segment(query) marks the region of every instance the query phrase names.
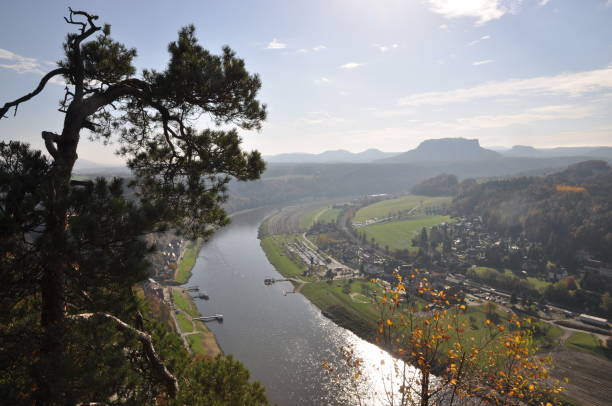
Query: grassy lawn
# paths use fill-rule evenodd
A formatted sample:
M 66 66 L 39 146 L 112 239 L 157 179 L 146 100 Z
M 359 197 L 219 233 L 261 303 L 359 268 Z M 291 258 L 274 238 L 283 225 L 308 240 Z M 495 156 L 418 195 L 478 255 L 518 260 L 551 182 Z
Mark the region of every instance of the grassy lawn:
M 210 331 L 206 325 L 201 321 L 196 321 L 193 323 L 197 331 L 205 333 L 210 333 Z
M 335 209 L 331 207 L 327 207 L 323 213 L 319 216 L 318 221 L 323 223 L 336 222 L 341 211 L 341 209 Z
M 326 210 L 326 208 L 318 208 L 300 217 L 299 222 L 299 228 L 304 231 L 308 230 L 314 223 L 314 220 L 317 215 L 322 212 Z
M 528 277 L 527 280 L 532 286 L 535 289 L 541 292 L 545 292 L 543 291 L 552 283 L 533 277 Z
M 351 330 L 360 335 L 371 336 L 374 332 L 376 328 L 376 322 L 379 317 L 379 311 L 374 303 L 361 303 L 354 300 L 349 293 L 357 293 L 363 296 L 361 281 L 353 281 L 350 285 L 350 291 L 348 294 L 344 292 L 344 281 L 333 281 L 332 283 L 324 282 L 317 282 L 304 285 L 301 292 L 306 297 L 329 317 L 340 325 Z M 372 283 L 372 289 L 378 289 Z
M 202 336 L 199 334 L 192 334 L 187 336 L 187 339 L 190 345 L 193 352 L 199 355 L 204 355 L 206 352 L 202 339 Z
M 276 269 L 281 274 L 286 277 L 300 277 L 305 270 L 293 262 L 285 253 L 283 247 L 287 243 L 295 238 L 291 236 L 279 235 L 265 237 L 261 241 L 261 245 L 269 261 Z
M 600 357 L 609 358 L 610 356 L 602 346 L 598 338 L 592 334 L 583 332 L 575 332 L 566 340 L 566 345 L 571 348 L 590 353 Z
M 384 223 L 375 224 L 359 229 L 364 232 L 369 241 L 373 238 L 378 243 L 381 248 L 388 246 L 391 250 L 408 249 L 412 250 L 412 239 L 420 233 L 423 227 L 429 228 L 438 224 L 451 221 L 450 216 L 430 216 L 424 218 Z
M 464 323 L 467 327 L 464 333 L 465 341 L 471 341 L 472 336 L 475 343 L 484 342 L 490 337 L 491 331 L 497 333 L 497 329 L 493 326 L 490 327 L 486 325 L 486 320 L 491 320 L 497 324 L 505 324 L 510 318 L 509 314 L 500 310 L 495 310 L 495 316 L 486 313 L 484 306 L 469 306 L 466 312 L 459 315 L 459 320 Z M 536 330 L 533 336 L 534 345 L 541 350 L 549 350 L 558 344 L 558 339 L 563 335 L 563 330 L 556 326 L 544 322 L 536 321 L 528 327 Z M 501 346 L 501 343 L 496 344 Z
M 563 334 L 563 330 L 559 327 L 542 321 L 535 321 L 533 325 L 535 329 L 534 336 L 533 338 L 536 345 L 541 349 L 550 349 L 555 347 L 559 344 L 559 340 Z
M 192 300 L 187 298 L 185 293 L 183 293 L 179 288 L 173 288 L 172 293 L 174 304 L 179 308 L 187 313 L 193 317 L 198 317 L 199 313 L 195 305 Z
M 518 279 L 522 279 L 517 276 L 510 270 L 506 269 L 502 271 L 494 268 L 478 266 L 472 268 L 476 274 L 480 277 L 486 279 L 487 275 L 494 273 L 501 274 L 511 278 Z M 526 280 L 533 289 L 538 291 L 543 292 L 549 284 L 551 283 L 534 277 L 527 277 Z
M 177 321 L 182 332 L 186 333 L 188 332 L 192 332 L 193 330 L 193 325 L 191 321 L 182 313 L 178 313 L 176 316 Z
M 182 284 L 187 282 L 191 275 L 191 271 L 195 264 L 199 251 L 201 247 L 202 243 L 201 241 L 188 241 L 184 252 L 175 274 L 174 280 Z
M 390 214 L 408 210 L 420 205 L 429 206 L 433 206 L 438 204 L 450 202 L 451 198 L 449 197 L 430 197 L 413 195 L 409 195 L 400 198 L 381 201 L 364 207 L 357 212 L 353 221 L 356 222 L 362 222 L 369 219 L 388 217 Z

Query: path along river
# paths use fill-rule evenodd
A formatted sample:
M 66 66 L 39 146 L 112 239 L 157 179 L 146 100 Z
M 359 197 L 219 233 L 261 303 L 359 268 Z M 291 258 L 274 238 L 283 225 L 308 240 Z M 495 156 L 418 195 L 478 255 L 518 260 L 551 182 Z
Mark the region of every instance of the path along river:
M 263 282 L 266 277 L 281 278 L 268 261 L 257 238 L 259 225 L 271 209 L 259 209 L 234 216 L 230 225 L 217 233 L 201 250 L 188 285 L 197 285 L 209 294 L 210 301 L 196 301 L 202 315 L 219 313 L 225 316 L 222 324 L 208 323 L 225 354 L 230 354 L 245 364 L 250 371 L 252 379 L 258 380 L 266 387 L 269 400 L 279 405 L 342 405 L 355 403 L 343 391 L 355 392 L 353 375 L 343 374 L 339 383 L 332 384 L 321 363 L 326 360 L 336 369 L 343 370 L 342 349 L 350 346 L 366 365 L 364 375 L 368 378 L 369 384 L 361 384 L 357 390 L 368 394 L 366 404 L 385 404 L 385 389 L 391 386 L 390 372 L 394 363 L 390 355 L 322 316 L 320 311 L 300 294 L 283 294 L 292 290 L 291 284 L 286 282 L 265 286 Z

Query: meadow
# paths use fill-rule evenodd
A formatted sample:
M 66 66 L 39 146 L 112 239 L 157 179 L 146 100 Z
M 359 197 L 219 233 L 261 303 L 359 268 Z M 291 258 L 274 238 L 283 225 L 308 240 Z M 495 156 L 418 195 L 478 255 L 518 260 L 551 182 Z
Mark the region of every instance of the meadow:
M 412 243 L 412 239 L 420 233 L 423 227 L 428 228 L 442 223 L 451 221 L 450 216 L 441 216 L 439 215 L 400 221 L 380 223 L 367 226 L 358 229 L 359 231 L 364 232 L 369 242 L 373 238 L 381 248 L 388 246 L 390 250 L 399 250 L 404 249 L 415 250 Z
M 363 222 L 367 220 L 378 218 L 384 218 L 396 213 L 410 210 L 416 208 L 416 211 L 426 207 L 430 207 L 450 203 L 452 197 L 432 197 L 413 195 L 409 195 L 394 199 L 385 200 L 366 206 L 358 210 L 353 220 L 355 222 Z

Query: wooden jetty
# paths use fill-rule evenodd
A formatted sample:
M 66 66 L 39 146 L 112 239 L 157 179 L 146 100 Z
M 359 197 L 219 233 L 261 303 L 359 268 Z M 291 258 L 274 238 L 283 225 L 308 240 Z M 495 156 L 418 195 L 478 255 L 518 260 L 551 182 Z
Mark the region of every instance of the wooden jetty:
M 193 320 L 197 320 L 206 322 L 207 321 L 216 321 L 214 320 L 221 322 L 223 321 L 223 315 L 219 314 L 214 314 L 216 315 L 204 316 L 198 317 L 194 317 Z
M 283 282 L 290 281 L 290 279 L 281 279 L 268 278 L 264 279 L 264 284 L 267 285 L 271 285 L 277 282 Z

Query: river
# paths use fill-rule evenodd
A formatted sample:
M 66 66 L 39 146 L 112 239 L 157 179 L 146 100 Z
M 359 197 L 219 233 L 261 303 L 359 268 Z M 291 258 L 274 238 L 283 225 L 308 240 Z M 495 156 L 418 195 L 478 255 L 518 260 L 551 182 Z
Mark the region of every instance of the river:
M 266 287 L 263 282 L 266 277 L 281 277 L 267 259 L 257 238 L 259 225 L 271 209 L 258 209 L 234 216 L 230 225 L 217 233 L 201 250 L 193 270 L 189 285 L 197 285 L 209 294 L 210 301 L 197 301 L 198 310 L 204 315 L 219 313 L 225 316 L 222 324 L 208 323 L 225 354 L 231 354 L 250 370 L 252 379 L 260 381 L 266 388 L 269 400 L 279 405 L 336 405 L 353 403 L 343 391 L 355 392 L 353 385 L 357 381 L 347 374 L 340 374 L 340 383 L 332 384 L 321 361 L 327 361 L 337 370 L 343 370 L 342 348 L 352 347 L 357 357 L 364 359 L 364 376 L 368 377 L 369 384 L 361 383 L 357 390 L 363 392 L 368 404 L 384 404 L 384 387 L 390 385 L 389 372 L 394 362 L 390 355 L 322 316 L 320 311 L 300 294 L 284 294 L 293 287 L 285 282 Z

